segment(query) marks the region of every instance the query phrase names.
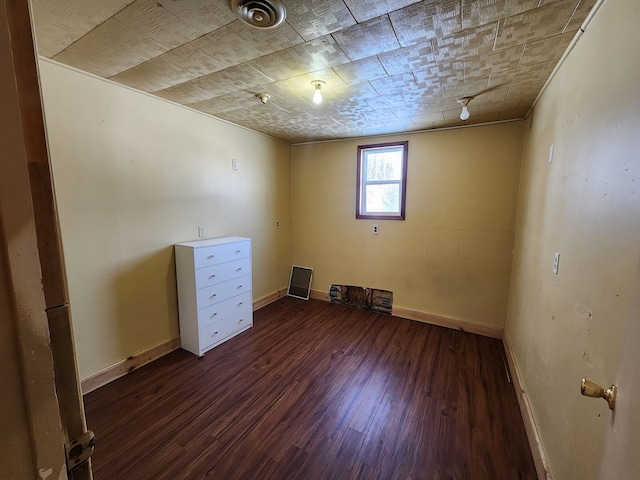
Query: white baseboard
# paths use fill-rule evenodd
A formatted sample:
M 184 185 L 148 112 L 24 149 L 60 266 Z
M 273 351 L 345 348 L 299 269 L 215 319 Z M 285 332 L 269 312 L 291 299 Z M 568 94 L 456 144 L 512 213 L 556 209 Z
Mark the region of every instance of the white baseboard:
M 503 342 L 508 365 L 520 408 L 526 432 L 537 473 L 538 480 L 552 480 L 552 477 L 547 460 L 529 402 L 527 394 L 523 386 L 522 378 L 518 364 L 509 340 L 506 330 L 503 336 Z
M 392 310 L 393 315 L 399 317 L 430 324 L 463 331 L 489 337 L 501 339 L 503 332 L 503 328 L 488 326 L 463 320 L 446 317 L 427 313 L 415 310 L 394 306 Z M 311 290 L 309 297 L 320 300 L 329 301 L 328 293 L 315 290 Z
M 139 353 L 131 356 L 84 378 L 81 381 L 81 390 L 84 395 L 131 372 L 179 348 L 180 346 L 180 338 L 176 337 Z

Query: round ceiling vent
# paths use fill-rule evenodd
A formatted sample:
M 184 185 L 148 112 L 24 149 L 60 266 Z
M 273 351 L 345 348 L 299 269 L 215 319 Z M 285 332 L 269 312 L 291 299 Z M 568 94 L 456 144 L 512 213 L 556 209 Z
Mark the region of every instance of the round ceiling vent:
M 267 29 L 276 27 L 284 21 L 286 14 L 285 6 L 278 0 L 230 0 L 230 8 L 241 20 L 250 25 L 257 28 Z

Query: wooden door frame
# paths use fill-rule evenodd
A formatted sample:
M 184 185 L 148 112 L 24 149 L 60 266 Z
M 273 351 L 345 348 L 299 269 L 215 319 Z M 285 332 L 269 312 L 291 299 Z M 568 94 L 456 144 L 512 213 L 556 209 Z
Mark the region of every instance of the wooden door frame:
M 2 173 L 0 181 L 0 253 L 5 259 L 14 328 L 16 349 L 19 353 L 24 397 L 35 472 L 43 478 L 67 478 L 64 444 L 86 431 L 82 400 L 79 386 L 56 208 L 47 147 L 35 50 L 31 24 L 29 0 L 5 0 L 0 8 L 0 80 L 3 104 L 0 137 L 0 154 Z M 90 464 L 75 469 L 69 478 L 78 479 L 91 478 Z

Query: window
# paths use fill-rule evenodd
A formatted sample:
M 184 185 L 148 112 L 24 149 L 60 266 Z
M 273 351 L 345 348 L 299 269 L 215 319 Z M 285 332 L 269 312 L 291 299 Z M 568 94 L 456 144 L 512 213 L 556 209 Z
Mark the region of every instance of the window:
M 356 219 L 387 219 L 404 220 L 405 216 L 406 182 L 406 175 L 408 151 L 408 142 L 399 142 L 359 146 L 358 151 L 357 176 Z

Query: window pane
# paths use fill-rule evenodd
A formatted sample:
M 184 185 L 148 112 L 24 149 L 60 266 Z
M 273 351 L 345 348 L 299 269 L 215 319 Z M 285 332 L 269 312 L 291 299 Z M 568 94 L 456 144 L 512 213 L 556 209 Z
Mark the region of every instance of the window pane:
M 365 182 L 380 180 L 400 180 L 402 176 L 403 155 L 402 150 L 395 149 L 393 150 L 387 150 L 367 152 L 365 161 L 366 165 L 366 173 Z
M 367 185 L 365 193 L 366 199 L 366 212 L 373 212 L 396 213 L 400 212 L 400 184 L 383 184 L 381 185 Z

